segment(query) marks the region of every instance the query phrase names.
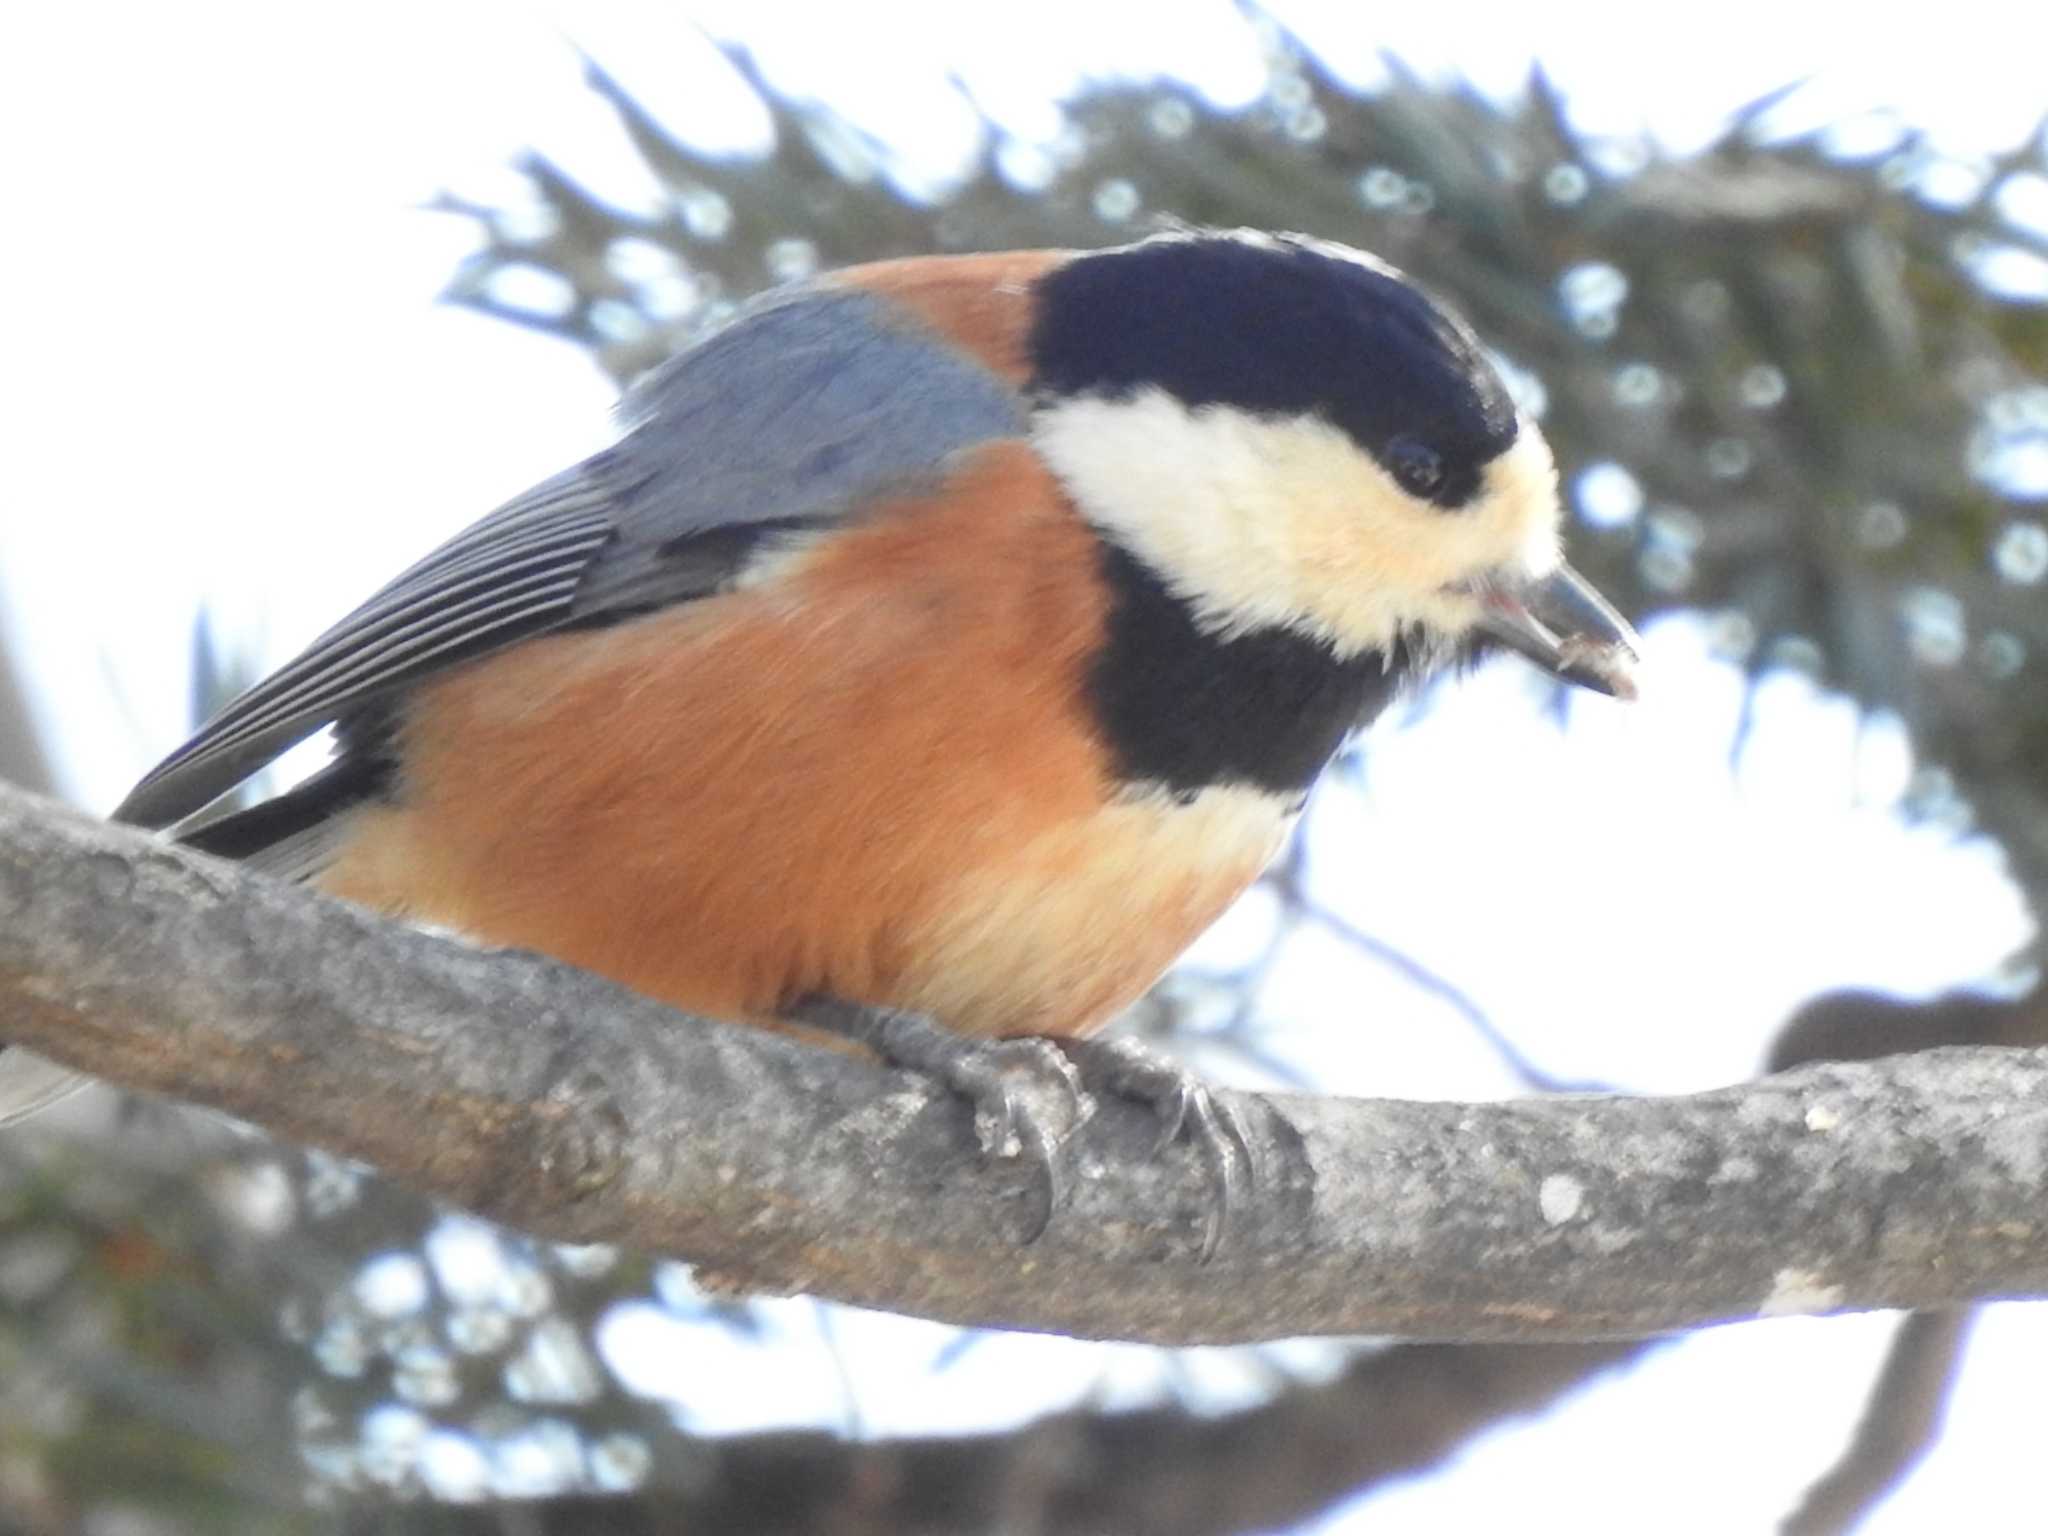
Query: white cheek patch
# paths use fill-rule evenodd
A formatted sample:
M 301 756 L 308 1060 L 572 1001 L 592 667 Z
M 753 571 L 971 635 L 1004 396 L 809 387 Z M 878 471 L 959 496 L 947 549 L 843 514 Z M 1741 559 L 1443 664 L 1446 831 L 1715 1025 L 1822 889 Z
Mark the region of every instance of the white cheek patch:
M 1512 447 L 1488 466 L 1479 498 L 1460 509 L 1441 509 L 1408 495 L 1339 429 L 1313 418 L 1262 418 L 1228 407 L 1188 408 L 1160 389 L 1118 399 L 1076 398 L 1044 409 L 1033 422 L 1035 447 L 1069 490 L 1084 516 L 1148 564 L 1212 631 L 1225 634 L 1279 626 L 1315 634 L 1346 655 L 1389 647 L 1400 632 L 1420 628 L 1448 641 L 1469 629 L 1479 610 L 1467 596 L 1446 590 L 1483 572 L 1507 569 L 1541 574 L 1559 561 L 1555 469 L 1540 434 L 1526 422 Z
M 1534 424 L 1523 418 L 1515 443 L 1486 469 L 1483 494 L 1488 505 L 1497 508 L 1502 530 L 1513 547 L 1499 565 L 1532 577 L 1547 575 L 1563 563 L 1558 473 L 1549 446 Z

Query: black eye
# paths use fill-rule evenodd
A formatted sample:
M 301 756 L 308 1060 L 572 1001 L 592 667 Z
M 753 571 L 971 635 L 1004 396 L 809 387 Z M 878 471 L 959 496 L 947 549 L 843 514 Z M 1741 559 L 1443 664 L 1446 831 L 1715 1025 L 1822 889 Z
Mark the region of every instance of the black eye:
M 1428 498 L 1443 484 L 1445 472 L 1441 456 L 1425 443 L 1410 437 L 1397 437 L 1387 445 L 1385 460 L 1387 467 L 1402 488 L 1418 498 Z

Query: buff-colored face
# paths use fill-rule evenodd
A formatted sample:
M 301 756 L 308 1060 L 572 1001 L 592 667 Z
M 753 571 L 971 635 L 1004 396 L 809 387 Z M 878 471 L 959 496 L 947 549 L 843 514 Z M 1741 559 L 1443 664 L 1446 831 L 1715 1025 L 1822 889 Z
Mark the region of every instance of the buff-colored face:
M 1228 406 L 1189 407 L 1153 388 L 1124 398 L 1081 398 L 1048 406 L 1034 421 L 1034 442 L 1091 522 L 1148 564 L 1212 631 L 1225 635 L 1278 626 L 1316 635 L 1345 655 L 1390 648 L 1398 639 L 1449 649 L 1484 620 L 1488 590 L 1540 582 L 1561 567 L 1556 469 L 1541 434 L 1525 419 L 1511 444 L 1485 466 L 1477 496 L 1451 509 L 1414 497 L 1345 433 L 1314 417 L 1262 417 Z

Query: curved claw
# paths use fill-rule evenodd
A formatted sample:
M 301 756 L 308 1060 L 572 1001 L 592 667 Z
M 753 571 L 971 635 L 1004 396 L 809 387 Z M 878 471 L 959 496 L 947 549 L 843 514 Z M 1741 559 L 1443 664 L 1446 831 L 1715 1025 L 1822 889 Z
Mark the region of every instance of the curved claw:
M 1200 1100 L 1206 1096 L 1200 1085 L 1185 1077 L 1170 1086 L 1168 1092 L 1153 1105 L 1160 1123 L 1159 1134 L 1153 1149 L 1154 1156 L 1160 1155 L 1178 1139 L 1191 1111 L 1200 1116 Z
M 1255 1146 L 1235 1109 L 1218 1102 L 1208 1088 L 1196 1085 L 1187 1097 L 1195 1127 L 1193 1137 L 1211 1166 L 1217 1192 L 1208 1212 L 1201 1261 L 1207 1262 L 1219 1247 L 1230 1211 L 1240 1202 L 1241 1192 L 1234 1168 L 1241 1157 L 1245 1170 L 1244 1189 L 1256 1189 L 1261 1177 Z
M 1210 1170 L 1212 1186 L 1200 1256 L 1205 1263 L 1221 1245 L 1231 1212 L 1262 1179 L 1256 1144 L 1239 1115 L 1188 1070 L 1135 1041 L 1026 1037 L 984 1041 L 954 1034 L 919 1014 L 811 997 L 789 1009 L 787 1017 L 861 1042 L 893 1065 L 925 1073 L 974 1105 L 977 1136 L 986 1155 L 1027 1160 L 1044 1184 L 1044 1210 L 1024 1240 L 1028 1243 L 1042 1234 L 1066 1197 L 1063 1149 L 1068 1135 L 1092 1114 L 1089 1088 L 1150 1107 L 1160 1123 L 1155 1156 L 1186 1134 Z M 1043 1092 L 1054 1091 L 1065 1101 L 1061 1117 L 1044 1114 Z
M 1065 1056 L 1041 1039 L 1017 1039 L 983 1042 L 947 1035 L 938 1058 L 911 1062 L 891 1056 L 897 1065 L 917 1066 L 975 1105 L 978 1137 L 987 1155 L 1022 1158 L 1032 1165 L 1044 1183 L 1044 1210 L 1024 1240 L 1036 1241 L 1064 1201 L 1067 1192 L 1062 1173 L 1062 1148 L 1067 1137 L 1090 1113 L 1078 1072 Z M 1020 1082 L 1055 1083 L 1067 1101 L 1063 1125 L 1056 1133 L 1020 1088 Z M 993 1123 L 992 1135 L 983 1122 Z
M 1021 1131 L 1027 1130 L 1038 1119 L 1017 1090 L 1018 1080 L 1056 1084 L 1064 1097 L 1069 1130 L 1088 1117 L 1089 1109 L 1079 1072 L 1064 1054 L 1044 1039 L 1021 1038 L 969 1044 L 969 1053 L 955 1058 L 951 1076 L 941 1069 L 942 1080 L 982 1102 L 982 1094 L 1000 1097 L 1001 1140 L 993 1150 L 1004 1156 L 1014 1155 Z
M 1211 1171 L 1212 1187 L 1200 1257 L 1205 1263 L 1219 1248 L 1231 1213 L 1261 1177 L 1256 1146 L 1236 1110 L 1221 1103 L 1209 1088 L 1185 1068 L 1131 1039 L 1112 1038 L 1101 1040 L 1063 1040 L 1058 1044 L 1080 1066 L 1083 1080 L 1102 1091 L 1152 1108 L 1161 1126 L 1155 1156 L 1187 1133 Z
M 804 999 L 787 1012 L 790 1018 L 864 1043 L 889 1064 L 928 1075 L 973 1106 L 977 1137 L 986 1155 L 1024 1160 L 1038 1174 L 1044 1189 L 1043 1209 L 1023 1240 L 1028 1244 L 1043 1233 L 1067 1195 L 1062 1172 L 1064 1141 L 1093 1112 L 1076 1065 L 1052 1042 L 1041 1038 L 975 1039 L 952 1033 L 922 1015 L 822 998 Z M 1027 1091 L 1034 1085 L 1064 1100 L 1064 1114 L 1048 1117 L 1040 1096 Z

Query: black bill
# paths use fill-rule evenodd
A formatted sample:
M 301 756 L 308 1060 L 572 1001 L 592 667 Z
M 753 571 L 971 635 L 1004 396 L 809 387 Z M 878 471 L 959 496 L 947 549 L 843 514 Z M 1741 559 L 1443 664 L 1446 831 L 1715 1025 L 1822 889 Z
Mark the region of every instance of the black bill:
M 1635 673 L 1640 643 L 1631 626 L 1609 602 L 1570 566 L 1560 564 L 1550 575 L 1530 581 L 1490 583 L 1479 592 L 1485 609 L 1478 627 L 1480 633 L 1522 655 L 1562 680 L 1622 699 L 1633 699 L 1637 693 Z

